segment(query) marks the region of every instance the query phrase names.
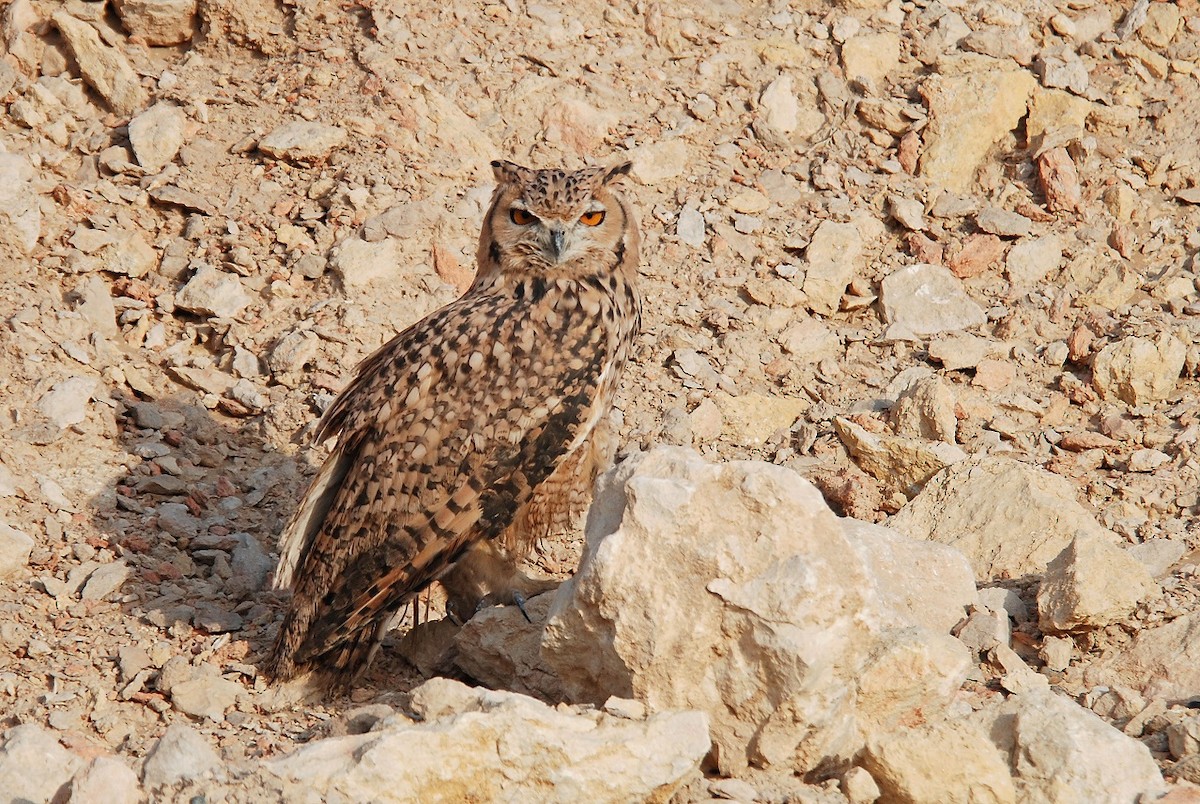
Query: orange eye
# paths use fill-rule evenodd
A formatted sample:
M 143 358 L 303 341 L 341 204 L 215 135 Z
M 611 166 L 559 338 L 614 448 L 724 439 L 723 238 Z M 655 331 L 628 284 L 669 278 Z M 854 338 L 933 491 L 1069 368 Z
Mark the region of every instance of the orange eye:
M 525 209 L 515 207 L 510 210 L 510 219 L 515 224 L 523 226 L 533 223 L 537 218 Z
M 597 226 L 605 220 L 605 213 L 602 209 L 596 211 L 590 211 L 585 213 L 580 217 L 579 221 L 588 226 Z

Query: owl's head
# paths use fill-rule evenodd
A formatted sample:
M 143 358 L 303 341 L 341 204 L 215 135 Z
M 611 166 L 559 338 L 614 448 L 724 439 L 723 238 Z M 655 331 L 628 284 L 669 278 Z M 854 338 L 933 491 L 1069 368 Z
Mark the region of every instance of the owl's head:
M 529 169 L 506 161 L 493 161 L 492 166 L 498 183 L 482 230 L 478 255 L 481 275 L 498 269 L 504 272 L 573 274 L 578 269 L 592 271 L 601 266 L 611 267 L 636 257 L 636 226 L 629 207 L 615 185 L 632 168 L 628 162 L 609 168 L 588 168 L 574 171 Z

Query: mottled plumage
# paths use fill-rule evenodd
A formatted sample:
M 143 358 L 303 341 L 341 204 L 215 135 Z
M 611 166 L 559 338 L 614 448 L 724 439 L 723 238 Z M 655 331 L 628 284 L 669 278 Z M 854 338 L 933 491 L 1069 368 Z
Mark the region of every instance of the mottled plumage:
M 631 209 L 611 184 L 629 168 L 538 171 L 496 161 L 497 186 L 481 232 L 476 280 L 461 298 L 410 327 L 365 360 L 316 428 L 317 442 L 336 436 L 338 442 L 282 535 L 276 586 L 294 591 L 275 643 L 269 671 L 279 680 L 314 670 L 323 682 L 349 683 L 366 668 L 397 611 L 434 580 L 442 579 L 458 609 L 480 598 L 511 599 L 511 590 L 496 588 L 515 579 L 515 558 L 527 552 L 535 538 L 559 525 L 585 501 L 595 476 L 611 456 L 612 439 L 605 424 L 617 382 L 640 323 L 640 298 L 635 287 L 639 237 Z

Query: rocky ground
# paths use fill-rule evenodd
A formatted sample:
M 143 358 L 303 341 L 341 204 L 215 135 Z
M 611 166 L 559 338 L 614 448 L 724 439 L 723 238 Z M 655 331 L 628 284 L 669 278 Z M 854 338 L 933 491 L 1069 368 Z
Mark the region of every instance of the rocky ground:
M 11 0 L 0 13 L 0 412 L 1 789 L 24 800 L 360 800 L 373 797 L 523 800 L 552 784 L 562 800 L 1048 800 L 1195 800 L 1200 770 L 1200 416 L 1200 137 L 1200 9 L 1188 2 L 847 0 L 841 3 L 588 3 L 199 0 Z M 390 336 L 466 287 L 494 157 L 540 166 L 634 161 L 631 190 L 641 208 L 647 327 L 617 402 L 626 463 L 593 513 L 586 564 L 574 581 L 531 602 L 532 624 L 489 609 L 460 631 L 439 620 L 391 640 L 362 687 L 347 698 L 290 704 L 257 675 L 283 601 L 269 589 L 276 535 L 321 456 L 306 436 L 355 363 Z M 582 533 L 540 544 L 536 565 L 563 578 L 579 564 Z M 632 588 L 614 565 L 650 573 Z

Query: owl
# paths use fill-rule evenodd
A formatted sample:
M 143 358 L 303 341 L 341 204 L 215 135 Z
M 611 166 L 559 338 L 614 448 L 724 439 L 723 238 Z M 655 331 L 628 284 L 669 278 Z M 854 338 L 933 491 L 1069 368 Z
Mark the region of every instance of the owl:
M 315 441 L 338 440 L 281 536 L 275 587 L 293 591 L 266 667 L 276 681 L 304 675 L 320 686 L 349 686 L 367 668 L 399 611 L 435 580 L 447 587 L 451 611 L 468 618 L 480 602 L 513 602 L 545 586 L 517 571 L 515 560 L 528 553 L 536 539 L 570 521 L 588 499 L 594 479 L 612 457 L 614 438 L 608 421 L 614 394 L 641 322 L 641 299 L 637 286 L 639 227 L 619 187 L 631 164 L 576 170 L 536 170 L 500 160 L 492 163 L 497 185 L 482 225 L 474 283 L 459 299 L 415 323 L 364 360 L 315 428 Z

